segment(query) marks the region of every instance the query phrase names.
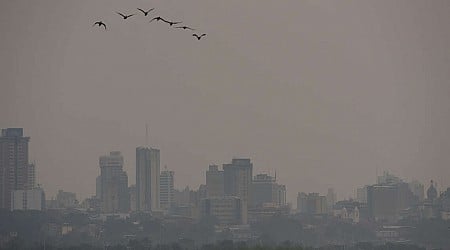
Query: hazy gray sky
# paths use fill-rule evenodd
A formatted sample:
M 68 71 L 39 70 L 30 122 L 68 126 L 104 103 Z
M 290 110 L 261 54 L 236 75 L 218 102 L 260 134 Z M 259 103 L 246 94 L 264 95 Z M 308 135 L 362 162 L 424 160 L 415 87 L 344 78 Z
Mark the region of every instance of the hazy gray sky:
M 450 1 L 379 0 L 367 1 L 280 1 L 242 0 L 212 1 L 76 0 L 2 1 L 0 7 L 0 127 L 24 127 L 26 135 L 31 136 L 30 151 L 31 159 L 37 163 L 38 179 L 50 198 L 59 189 L 75 192 L 83 198 L 95 193 L 95 178 L 99 174 L 98 157 L 113 150 L 123 151 L 130 184 L 135 182 L 135 147 L 145 143 L 145 122 L 150 126 L 150 145 L 161 149 L 161 162 L 176 172 L 176 187 L 193 186 L 203 183 L 208 164 L 229 162 L 232 157 L 251 157 L 254 163 L 254 173 L 276 169 L 279 181 L 287 185 L 289 201 L 293 202 L 298 191 L 324 193 L 328 187 L 335 187 L 339 198 L 347 198 L 359 186 L 374 182 L 376 172 L 386 169 L 409 180 L 415 178 L 425 182 L 435 178 L 439 184 L 450 185 L 450 14 Z M 175 20 L 179 20 L 208 34 L 205 40 L 196 41 L 188 31 L 169 29 L 166 24 L 146 22 L 149 18 L 139 15 L 124 21 L 114 11 L 137 12 L 136 8 L 157 8 L 153 13 Z M 98 20 L 103 20 L 110 28 L 106 32 L 91 25 Z

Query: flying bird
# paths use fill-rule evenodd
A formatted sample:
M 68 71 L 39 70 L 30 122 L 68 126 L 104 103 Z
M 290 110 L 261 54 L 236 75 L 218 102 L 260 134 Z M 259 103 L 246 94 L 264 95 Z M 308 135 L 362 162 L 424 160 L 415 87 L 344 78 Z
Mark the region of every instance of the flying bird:
M 124 18 L 122 19 L 126 19 L 130 17 L 135 15 L 136 14 L 125 15 L 119 12 L 115 12 L 118 14 Z
M 171 26 L 175 24 L 179 24 L 183 22 L 175 22 L 164 20 L 163 21 L 167 23 Z
M 98 25 L 99 27 L 103 26 L 106 31 L 106 24 L 101 21 L 98 21 L 94 23 L 93 26 L 94 26 Z
M 204 33 L 200 35 L 196 34 L 193 34 L 193 36 L 197 38 L 199 40 L 204 36 L 206 36 L 206 34 Z
M 148 11 L 144 11 L 144 10 L 140 8 L 136 8 L 143 13 L 145 17 L 146 16 L 148 15 L 150 11 L 154 10 L 154 8 L 149 9 Z
M 187 26 L 176 26 L 178 27 L 174 27 L 177 28 L 186 30 L 187 29 L 192 30 L 196 30 L 192 28 Z
M 151 22 L 155 20 L 158 21 L 163 20 L 161 21 L 168 22 L 166 20 L 159 16 L 153 18 L 149 21 Z

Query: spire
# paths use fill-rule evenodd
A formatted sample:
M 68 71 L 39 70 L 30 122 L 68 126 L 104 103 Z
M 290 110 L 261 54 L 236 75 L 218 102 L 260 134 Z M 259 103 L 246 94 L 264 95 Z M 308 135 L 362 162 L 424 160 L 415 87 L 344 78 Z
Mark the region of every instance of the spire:
M 145 140 L 145 144 L 148 148 L 149 145 L 148 136 L 148 125 L 147 122 L 145 126 L 146 128 Z

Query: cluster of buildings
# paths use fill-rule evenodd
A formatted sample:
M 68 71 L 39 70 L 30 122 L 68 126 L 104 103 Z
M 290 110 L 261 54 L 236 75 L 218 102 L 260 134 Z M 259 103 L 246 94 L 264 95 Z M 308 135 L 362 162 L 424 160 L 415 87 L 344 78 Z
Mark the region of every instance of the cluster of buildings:
M 277 213 L 282 211 L 288 213 L 286 201 L 286 187 L 276 182 L 276 178 L 266 174 L 259 174 L 253 177 L 253 164 L 250 159 L 232 159 L 231 163 L 223 164 L 222 169 L 215 165 L 210 165 L 206 173 L 205 184 L 200 185 L 199 190 L 190 190 L 188 186 L 183 190 L 176 190 L 174 186 L 175 172 L 165 169 L 160 172 L 160 150 L 148 147 L 137 147 L 136 152 L 136 184 L 128 187 L 128 178 L 126 173 L 123 169 L 123 157 L 119 151 L 110 152 L 109 155 L 101 156 L 99 160 L 100 172 L 96 182 L 96 195 L 88 200 L 83 204 L 86 209 L 93 210 L 106 214 L 137 212 L 151 213 L 155 215 L 172 215 L 200 219 L 214 218 L 218 224 L 225 225 L 247 224 L 249 219 L 253 219 L 261 214 Z
M 406 182 L 400 178 L 385 171 L 382 176 L 377 176 L 377 183 L 372 185 L 366 185 L 356 190 L 356 198 L 347 200 L 337 201 L 335 192 L 329 188 L 327 195 L 321 195 L 318 193 L 298 193 L 297 200 L 297 212 L 301 215 L 309 215 L 318 217 L 330 216 L 347 220 L 358 224 L 361 220 L 374 222 L 384 225 L 393 225 L 402 220 L 417 221 L 421 219 L 440 218 L 444 220 L 450 220 L 450 187 L 445 191 L 438 194 L 435 183 L 432 180 L 426 192 L 423 184 L 416 180 L 410 182 Z
M 201 220 L 210 220 L 219 225 L 245 225 L 276 214 L 287 215 L 292 212 L 286 201 L 286 186 L 278 183 L 276 177 L 268 174 L 253 174 L 253 162 L 247 158 L 236 158 L 220 166 L 211 164 L 206 171 L 205 182 L 194 191 L 188 187 L 182 190 L 175 189 L 175 172 L 164 168 L 161 172 L 160 165 L 160 150 L 146 146 L 136 147 L 136 175 L 135 184 L 129 185 L 129 179 L 124 167 L 124 157 L 118 150 L 99 157 L 99 175 L 96 179 L 96 194 L 80 203 L 74 193 L 59 190 L 56 199 L 46 200 L 44 192 L 36 183 L 35 165 L 28 161 L 28 145 L 30 138 L 25 136 L 22 128 L 1 129 L 0 144 L 0 209 L 23 210 L 64 209 L 83 209 L 100 214 L 128 214 L 132 212 L 148 213 L 157 216 L 173 216 Z M 335 190 L 330 188 L 326 194 L 298 192 L 296 211 L 298 215 L 335 217 L 357 223 L 363 220 L 379 222 L 385 225 L 394 224 L 402 219 L 415 220 L 423 218 L 440 218 L 446 220 L 450 220 L 450 188 L 439 194 L 435 183 L 431 182 L 426 192 L 423 184 L 417 181 L 407 182 L 385 171 L 382 176 L 378 176 L 376 184 L 365 186 L 357 189 L 355 199 L 337 201 Z

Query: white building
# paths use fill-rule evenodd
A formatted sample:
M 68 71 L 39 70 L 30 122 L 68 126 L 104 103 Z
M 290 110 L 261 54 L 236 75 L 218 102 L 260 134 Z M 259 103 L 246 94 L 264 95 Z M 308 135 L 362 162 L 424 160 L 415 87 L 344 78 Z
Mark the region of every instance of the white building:
M 45 194 L 42 188 L 36 188 L 35 189 L 27 190 L 15 190 L 11 192 L 11 210 L 37 210 L 42 211 L 45 207 Z

